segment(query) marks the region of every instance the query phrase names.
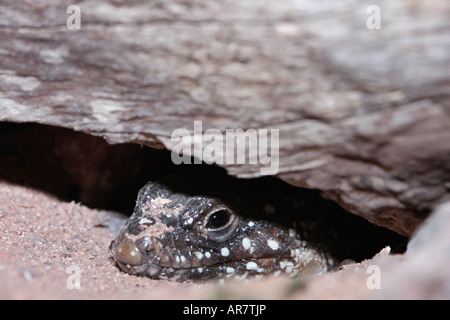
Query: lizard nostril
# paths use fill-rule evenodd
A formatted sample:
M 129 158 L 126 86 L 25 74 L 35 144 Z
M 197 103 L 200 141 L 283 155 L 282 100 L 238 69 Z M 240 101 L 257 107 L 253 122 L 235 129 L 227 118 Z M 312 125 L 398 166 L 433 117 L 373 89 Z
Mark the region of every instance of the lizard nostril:
M 139 265 L 144 262 L 144 258 L 142 254 L 138 248 L 135 242 L 129 239 L 125 239 L 115 247 L 114 258 L 119 262 L 124 264 L 135 265 Z

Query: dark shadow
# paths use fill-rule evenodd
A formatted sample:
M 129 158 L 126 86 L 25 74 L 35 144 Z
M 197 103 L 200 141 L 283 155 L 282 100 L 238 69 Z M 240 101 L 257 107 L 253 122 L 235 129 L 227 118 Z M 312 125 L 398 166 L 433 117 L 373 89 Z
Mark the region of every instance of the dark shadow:
M 149 180 L 163 176 L 177 169 L 170 159 L 170 153 L 166 150 L 158 150 L 136 144 L 125 144 L 109 145 L 104 139 L 68 129 L 51 126 L 35 124 L 0 123 L 0 179 L 20 185 L 27 186 L 44 191 L 55 196 L 64 201 L 76 201 L 93 208 L 112 210 L 130 214 L 133 210 L 138 190 Z
M 239 179 L 228 175 L 224 169 L 215 166 L 199 165 L 186 165 L 184 169 L 159 181 L 173 192 L 194 197 L 199 196 L 218 199 L 240 216 L 254 221 L 263 220 L 269 221 L 287 228 L 292 228 L 294 224 L 302 239 L 306 239 L 311 247 L 315 247 L 321 251 L 327 251 L 339 261 L 350 259 L 360 261 L 372 257 L 386 246 L 390 246 L 393 253 L 400 253 L 406 250 L 407 238 L 400 235 L 386 228 L 377 226 L 362 218 L 348 212 L 333 201 L 325 199 L 320 196 L 320 190 L 307 189 L 295 187 L 275 177 L 264 177 L 252 179 Z M 177 200 L 175 195 L 172 200 Z
M 310 190 L 294 187 L 278 179 L 271 177 L 244 180 L 231 177 L 221 168 L 205 165 L 191 165 L 177 166 L 171 161 L 170 152 L 166 150 L 158 150 L 136 144 L 126 144 L 110 145 L 102 138 L 59 127 L 35 124 L 0 123 L 0 180 L 37 189 L 51 194 L 64 201 L 76 201 L 92 208 L 117 211 L 129 215 L 133 212 L 139 190 L 150 180 L 162 180 L 169 175 L 166 183 L 180 192 L 192 195 L 202 195 L 216 196 L 233 206 L 243 214 L 256 219 L 265 211 L 275 208 L 284 214 L 271 215 L 279 222 L 290 226 L 294 220 L 300 216 L 307 219 L 313 218 L 324 226 L 325 233 L 313 237 L 315 242 L 329 241 L 330 232 L 340 232 L 339 241 L 334 244 L 345 253 L 341 257 L 359 260 L 370 257 L 387 245 L 396 248 L 401 252 L 405 248 L 406 238 L 384 228 L 375 226 L 366 221 L 347 212 L 332 201 L 321 198 L 319 190 Z M 346 249 L 355 247 L 359 248 L 349 257 Z M 299 208 L 303 213 L 299 214 Z

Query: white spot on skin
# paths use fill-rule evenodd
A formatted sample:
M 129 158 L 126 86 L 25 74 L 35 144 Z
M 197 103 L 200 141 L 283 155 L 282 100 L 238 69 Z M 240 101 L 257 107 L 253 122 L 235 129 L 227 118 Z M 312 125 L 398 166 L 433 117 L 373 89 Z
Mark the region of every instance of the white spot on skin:
M 255 222 L 252 221 L 248 222 L 248 226 L 251 227 L 255 226 L 254 225 L 254 223 Z
M 192 224 L 193 220 L 193 219 L 191 216 L 187 221 L 188 224 Z
M 249 270 L 256 270 L 258 269 L 258 265 L 254 262 L 251 261 L 246 264 L 246 269 Z
M 286 273 L 290 274 L 293 270 L 293 267 L 291 266 L 287 266 L 286 269 Z
M 197 268 L 197 270 L 200 274 L 201 273 L 203 272 L 203 268 L 199 267 L 201 268 Z
M 200 260 L 203 258 L 203 254 L 202 253 L 197 251 L 198 252 L 195 252 L 196 257 Z
M 279 249 L 279 245 L 278 241 L 277 241 L 273 239 L 269 239 L 267 242 L 268 246 L 273 250 L 275 250 Z
M 229 251 L 228 248 L 225 247 L 221 249 L 221 252 L 222 256 L 227 256 L 229 255 Z
M 159 197 L 155 199 L 152 199 L 151 201 L 152 205 L 157 205 L 155 206 L 163 205 L 167 204 L 171 202 L 171 200 Z
M 291 237 L 295 237 L 296 235 L 296 230 L 293 228 L 289 228 L 288 230 L 290 238 Z
M 179 264 L 180 260 L 180 257 L 179 256 L 175 256 L 176 263 L 177 261 Z
M 250 239 L 246 237 L 246 239 L 245 237 L 242 241 L 242 244 L 243 248 L 247 250 L 251 248 L 251 243 Z
M 226 272 L 230 274 L 235 272 L 235 269 L 231 267 L 227 267 L 226 270 Z
M 245 272 L 242 277 L 242 279 L 246 279 L 248 277 L 249 273 L 247 272 Z
M 154 222 L 145 217 L 144 217 L 139 220 L 139 224 L 143 224 L 147 223 L 151 224 Z
M 206 258 L 210 258 L 211 256 L 210 252 L 206 252 L 205 255 Z
M 183 264 L 186 260 L 187 259 L 183 256 L 180 256 L 181 261 Z

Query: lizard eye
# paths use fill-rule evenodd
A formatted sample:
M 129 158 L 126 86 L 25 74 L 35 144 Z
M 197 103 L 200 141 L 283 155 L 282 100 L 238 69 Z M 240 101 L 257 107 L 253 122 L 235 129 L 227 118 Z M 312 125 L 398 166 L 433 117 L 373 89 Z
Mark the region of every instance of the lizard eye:
M 203 230 L 202 232 L 206 238 L 219 242 L 222 242 L 230 238 L 233 234 L 240 219 L 231 211 L 226 208 L 221 207 L 209 213 L 203 220 Z
M 227 225 L 231 218 L 231 213 L 227 210 L 223 209 L 210 213 L 206 218 L 205 222 L 205 227 L 209 229 L 218 229 L 223 227 Z

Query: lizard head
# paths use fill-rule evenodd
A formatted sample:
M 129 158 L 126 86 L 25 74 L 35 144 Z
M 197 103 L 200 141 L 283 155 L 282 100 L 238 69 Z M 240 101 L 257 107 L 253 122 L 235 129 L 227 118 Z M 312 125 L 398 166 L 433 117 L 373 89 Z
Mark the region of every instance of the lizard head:
M 160 182 L 149 182 L 140 190 L 134 211 L 110 246 L 117 265 L 124 271 L 133 274 L 158 279 L 166 279 L 182 281 L 191 281 L 212 279 L 257 277 L 264 274 L 286 274 L 290 276 L 301 276 L 305 274 L 318 274 L 335 267 L 344 259 L 359 261 L 370 258 L 385 246 L 405 243 L 405 239 L 389 230 L 378 227 L 344 210 L 332 201 L 323 199 L 318 191 L 296 188 L 276 178 L 240 179 L 229 176 L 218 168 L 209 166 L 201 169 L 182 170 Z
M 184 281 L 203 280 L 236 277 L 246 278 L 269 273 L 286 273 L 293 277 L 304 272 L 319 273 L 327 269 L 327 260 L 302 240 L 294 228 L 288 228 L 269 220 L 257 220 L 244 210 L 245 206 L 236 205 L 239 201 L 221 201 L 217 197 L 188 195 L 173 191 L 163 184 L 150 182 L 140 190 L 134 212 L 111 245 L 114 258 L 121 269 L 126 272 L 151 278 Z M 270 206 L 265 208 L 269 215 L 274 210 Z

